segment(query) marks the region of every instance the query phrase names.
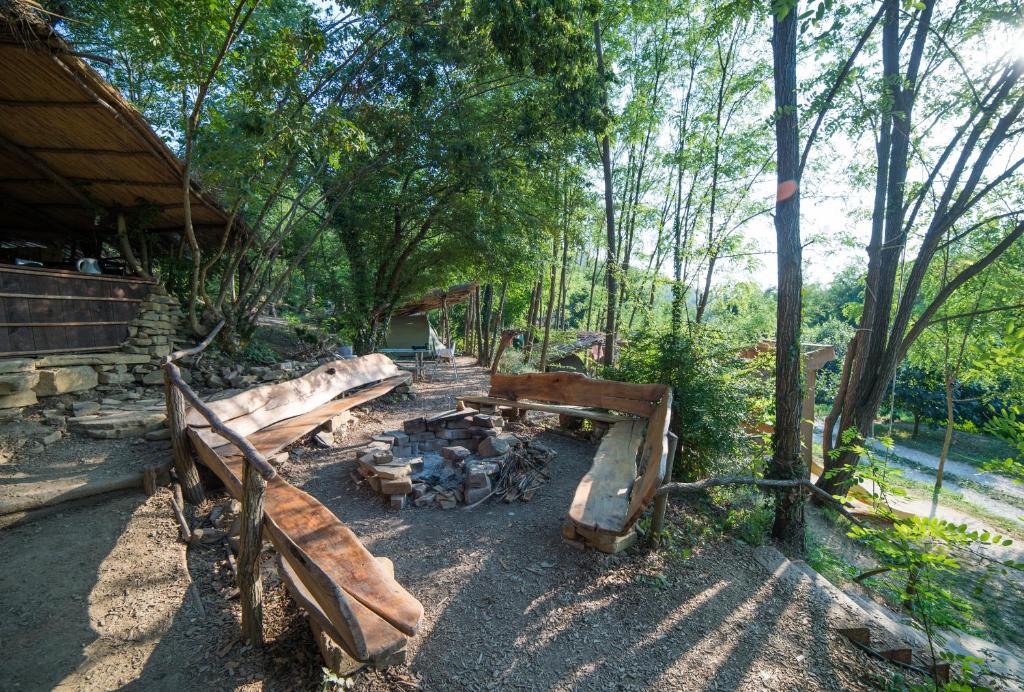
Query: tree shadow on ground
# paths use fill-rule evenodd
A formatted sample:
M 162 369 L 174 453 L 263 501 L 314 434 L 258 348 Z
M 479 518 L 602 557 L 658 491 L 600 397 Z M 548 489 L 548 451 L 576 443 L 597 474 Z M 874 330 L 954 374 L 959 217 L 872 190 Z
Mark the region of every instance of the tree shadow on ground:
M 25 689 L 53 689 L 86 662 L 85 650 L 100 637 L 92 626 L 89 613 L 90 595 L 99 578 L 100 569 L 135 512 L 145 501 L 146 497 L 133 493 L 106 496 L 101 504 L 91 501 L 49 512 L 44 516 L 30 516 L 0 531 L 0 555 L 4 556 L 0 577 L 0 591 L 4 616 L 0 619 L 0 645 L 3 649 L 4 686 Z
M 490 502 L 473 511 L 426 509 L 387 510 L 372 492 L 358 483 L 344 462 L 314 469 L 304 488 L 323 499 L 357 534 L 371 552 L 394 560 L 397 580 L 422 602 L 426 615 L 420 633 L 409 642 L 408 665 L 429 689 L 506 687 L 604 689 L 620 684 L 628 688 L 733 687 L 764 670 L 769 677 L 794 662 L 779 657 L 812 650 L 826 640 L 822 629 L 805 625 L 818 617 L 805 597 L 771 579 L 750 557 L 749 548 L 727 541 L 698 548 L 690 559 L 667 562 L 639 548 L 622 557 L 575 549 L 562 542 L 559 528 L 578 482 L 591 463 L 595 447 L 548 433 L 541 440 L 559 454 L 551 466 L 552 477 L 528 504 Z M 836 677 L 827 655 L 817 654 L 811 668 L 821 680 Z M 685 678 L 700 670 L 700 679 Z

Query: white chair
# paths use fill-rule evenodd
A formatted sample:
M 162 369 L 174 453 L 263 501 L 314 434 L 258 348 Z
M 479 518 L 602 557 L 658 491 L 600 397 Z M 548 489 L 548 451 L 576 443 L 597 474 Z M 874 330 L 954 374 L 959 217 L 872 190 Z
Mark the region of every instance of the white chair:
M 458 382 L 458 376 L 456 362 L 455 351 L 455 347 L 435 348 L 435 365 L 434 370 L 437 371 L 439 363 L 443 360 L 449 361 L 452 365 L 455 381 Z

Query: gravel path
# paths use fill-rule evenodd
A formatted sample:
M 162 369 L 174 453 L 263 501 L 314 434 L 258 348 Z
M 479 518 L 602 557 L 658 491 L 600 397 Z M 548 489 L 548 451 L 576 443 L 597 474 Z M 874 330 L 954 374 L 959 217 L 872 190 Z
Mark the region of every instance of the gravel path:
M 406 667 L 358 674 L 351 685 L 362 690 L 542 689 L 825 690 L 878 689 L 895 671 L 868 657 L 831 631 L 811 593 L 780 584 L 753 561 L 750 548 L 727 539 L 704 540 L 694 528 L 707 518 L 673 501 L 668 518 L 677 529 L 675 549 L 651 552 L 639 548 L 615 557 L 562 544 L 558 529 L 579 479 L 590 465 L 595 446 L 550 433 L 539 434 L 558 454 L 551 467 L 552 477 L 529 503 L 487 503 L 472 511 L 425 508 L 392 511 L 353 477 L 352 450 L 306 447 L 283 467 L 283 474 L 318 497 L 348 523 L 373 553 L 393 558 L 398 580 L 426 606 L 420 633 L 409 642 Z M 320 687 L 320 661 L 304 618 L 279 585 L 268 548 L 264 569 L 266 646 L 259 652 L 240 644 L 236 592 L 220 541 L 184 549 L 177 537 L 165 490 L 148 499 L 136 494 L 109 496 L 51 511 L 0 530 L 0 647 L 0 675 L 6 689 L 307 690 Z M 462 366 L 457 386 L 447 370 L 415 386 L 419 398 L 399 404 L 376 402 L 360 410 L 357 426 L 343 442 L 348 447 L 407 418 L 451 407 L 456 391 L 485 391 L 487 372 Z M 196 514 L 200 526 L 214 504 L 208 501 Z M 203 611 L 189 585 L 194 579 Z

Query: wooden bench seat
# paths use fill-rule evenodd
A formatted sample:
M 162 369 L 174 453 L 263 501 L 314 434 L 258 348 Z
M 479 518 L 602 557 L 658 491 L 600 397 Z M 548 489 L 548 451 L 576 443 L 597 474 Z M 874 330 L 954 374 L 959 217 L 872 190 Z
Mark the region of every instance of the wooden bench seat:
M 596 452 L 591 467 L 577 486 L 567 517 L 587 535 L 600 534 L 623 536 L 629 533 L 664 479 L 668 466 L 668 432 L 672 399 L 670 387 L 658 384 L 635 384 L 589 378 L 577 373 L 558 372 L 521 375 L 493 375 L 488 396 L 466 396 L 459 399 L 465 403 L 514 409 L 537 410 L 612 424 Z
M 267 483 L 264 501 L 264 535 L 274 544 L 287 568 L 284 577 L 298 602 L 308 611 L 312 620 L 352 657 L 363 662 L 384 659 L 405 647 L 406 639 L 417 631 L 423 615 L 423 606 L 394 579 L 393 574 L 363 546 L 356 535 L 316 499 L 278 476 Z M 382 395 L 408 380 L 386 357 L 377 354 L 357 359 L 329 363 L 296 380 L 259 387 L 209 405 L 233 427 L 237 425 L 264 456 L 272 454 L 313 431 L 338 413 Z M 200 458 L 223 482 L 234 497 L 242 497 L 242 457 L 239 451 L 200 421 L 187 417 L 189 437 Z M 364 387 L 347 398 L 333 399 L 354 387 Z M 295 406 L 290 396 L 299 396 L 302 406 Z
M 533 410 L 572 416 L 601 422 L 612 423 L 635 420 L 636 416 L 617 414 L 602 410 L 580 406 L 571 406 L 526 402 L 509 399 L 481 396 L 464 396 L 459 399 L 468 404 Z
M 579 526 L 597 531 L 617 533 L 623 529 L 629 514 L 630 498 L 637 471 L 637 458 L 644 439 L 645 421 L 639 419 L 612 424 L 596 452 L 590 470 L 585 474 L 577 487 L 569 512 L 569 517 Z
M 269 457 L 317 430 L 327 421 L 350 409 L 384 395 L 396 387 L 409 382 L 410 375 L 404 374 L 366 388 L 344 398 L 331 401 L 318 407 L 307 413 L 280 421 L 248 435 L 247 438 L 262 455 Z M 225 444 L 214 448 L 219 453 L 231 454 L 237 451 L 233 445 Z

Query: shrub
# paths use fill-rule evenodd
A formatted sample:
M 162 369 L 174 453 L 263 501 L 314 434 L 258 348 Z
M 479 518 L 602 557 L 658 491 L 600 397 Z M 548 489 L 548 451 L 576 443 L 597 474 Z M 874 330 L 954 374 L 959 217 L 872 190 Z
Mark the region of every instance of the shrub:
M 670 429 L 680 438 L 672 477 L 683 480 L 705 477 L 725 461 L 737 458 L 746 437 L 745 431 L 752 420 L 755 388 L 764 381 L 752 376 L 751 365 L 740 360 L 731 349 L 715 349 L 714 345 L 702 335 L 673 337 L 666 331 L 654 331 L 635 336 L 622 351 L 618 365 L 604 370 L 605 378 L 638 383 L 664 383 L 673 388 L 672 418 Z

